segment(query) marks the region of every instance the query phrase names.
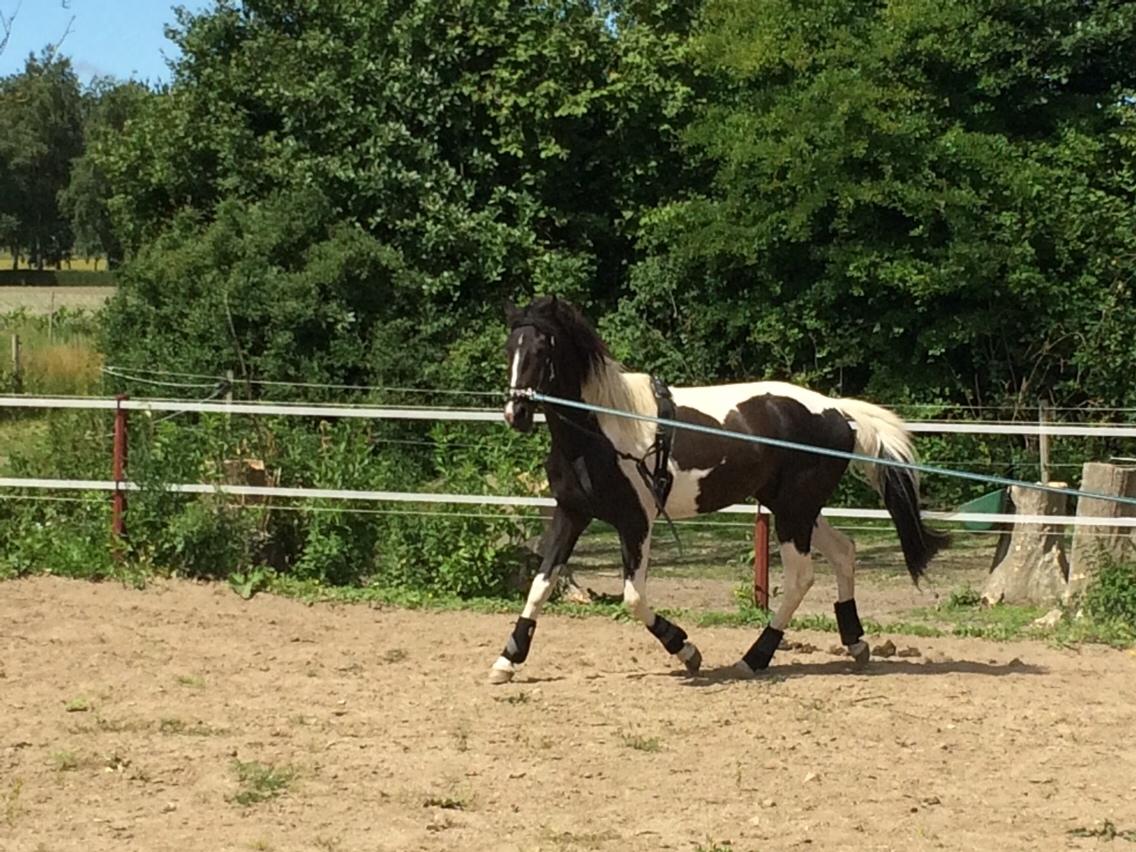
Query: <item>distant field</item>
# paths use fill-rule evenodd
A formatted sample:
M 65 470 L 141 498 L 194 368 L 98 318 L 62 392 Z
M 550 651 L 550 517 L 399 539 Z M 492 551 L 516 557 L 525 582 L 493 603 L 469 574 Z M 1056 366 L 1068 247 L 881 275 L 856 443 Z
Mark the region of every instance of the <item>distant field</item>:
M 92 311 L 98 311 L 115 292 L 114 287 L 36 287 L 0 287 L 0 315 L 22 309 L 32 315 L 45 315 L 64 307 L 73 310 L 80 309 Z
M 107 267 L 105 258 L 74 258 L 68 263 L 64 263 L 62 269 L 66 271 L 105 271 Z M 0 252 L 0 269 L 8 270 L 12 269 L 12 255 L 7 252 Z M 26 268 L 26 260 L 21 258 L 21 268 Z

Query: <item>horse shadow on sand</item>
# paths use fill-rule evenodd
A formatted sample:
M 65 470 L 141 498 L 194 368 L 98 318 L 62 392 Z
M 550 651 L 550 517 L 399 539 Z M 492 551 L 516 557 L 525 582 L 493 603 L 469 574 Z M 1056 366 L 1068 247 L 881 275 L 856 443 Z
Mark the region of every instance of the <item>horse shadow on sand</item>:
M 631 678 L 658 676 L 680 680 L 683 686 L 694 688 L 717 686 L 728 683 L 773 683 L 804 677 L 854 676 L 859 677 L 936 676 L 947 674 L 962 674 L 993 677 L 1032 676 L 1048 674 L 1048 668 L 1014 659 L 1004 664 L 971 660 L 932 660 L 908 658 L 886 658 L 874 660 L 860 668 L 848 660 L 839 659 L 814 662 L 796 659 L 775 665 L 751 676 L 741 674 L 731 665 L 704 669 L 695 676 L 679 670 L 656 674 L 644 672 L 631 674 Z

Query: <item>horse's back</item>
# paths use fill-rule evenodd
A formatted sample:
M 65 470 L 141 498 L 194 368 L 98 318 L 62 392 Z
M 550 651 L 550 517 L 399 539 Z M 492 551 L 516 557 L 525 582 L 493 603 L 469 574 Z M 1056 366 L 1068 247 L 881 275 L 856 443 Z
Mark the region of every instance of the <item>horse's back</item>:
M 673 456 L 676 468 L 675 499 L 667 503 L 679 516 L 712 512 L 756 495 L 776 496 L 787 476 L 797 477 L 823 471 L 838 479 L 848 464 L 845 460 L 781 448 L 765 444 L 681 429 L 675 439 Z M 855 438 L 846 418 L 836 406 L 836 401 L 810 390 L 782 382 L 757 382 L 740 384 L 673 389 L 677 419 L 695 425 L 849 452 Z

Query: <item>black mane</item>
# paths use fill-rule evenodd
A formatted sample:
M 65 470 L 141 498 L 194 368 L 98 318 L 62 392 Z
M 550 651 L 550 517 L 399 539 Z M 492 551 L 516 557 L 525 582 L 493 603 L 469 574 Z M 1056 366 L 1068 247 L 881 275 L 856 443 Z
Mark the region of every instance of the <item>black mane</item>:
M 553 353 L 558 393 L 578 398 L 580 391 L 592 375 L 603 368 L 605 363 L 613 360 L 607 346 L 577 307 L 554 296 L 540 296 L 522 309 L 511 308 L 507 310 L 510 329 L 531 326 L 555 339 Z

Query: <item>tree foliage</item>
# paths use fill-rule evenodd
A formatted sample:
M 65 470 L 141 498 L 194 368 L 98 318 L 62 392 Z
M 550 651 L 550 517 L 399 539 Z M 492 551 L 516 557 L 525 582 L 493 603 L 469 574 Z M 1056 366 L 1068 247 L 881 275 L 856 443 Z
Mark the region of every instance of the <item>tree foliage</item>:
M 818 385 L 893 401 L 916 398 L 1017 405 L 1049 396 L 1066 404 L 1132 404 L 1136 396 L 1125 376 L 1136 364 L 1128 332 L 1136 322 L 1131 276 L 1136 244 L 1133 170 L 1136 8 L 1124 2 L 966 0 L 889 3 L 713 0 L 694 44 L 700 67 L 714 80 L 713 96 L 685 134 L 690 151 L 713 171 L 711 180 L 649 214 L 648 257 L 634 272 L 631 297 L 612 323 L 675 372 L 699 379 L 763 373 L 804 378 Z
M 72 241 L 68 221 L 60 208 L 58 197 L 68 184 L 72 160 L 82 151 L 82 111 L 79 85 L 69 60 L 46 52 L 41 57 L 29 56 L 22 73 L 0 79 L 0 243 L 16 257 L 24 252 L 39 269 L 47 262 L 55 262 L 70 250 Z
M 673 144 L 690 91 L 677 68 L 683 20 L 658 3 L 627 10 L 576 0 L 537 4 L 512 0 L 465 0 L 460 3 L 249 0 L 196 16 L 183 12 L 175 37 L 184 54 L 169 92 L 152 99 L 117 142 L 95 157 L 115 188 L 108 208 L 136 261 L 124 268 L 107 344 L 116 362 L 163 362 L 204 370 L 235 362 L 259 378 L 480 384 L 496 376 L 498 343 L 482 331 L 498 327 L 502 298 L 551 289 L 599 307 L 613 307 L 634 254 L 635 223 L 683 174 Z M 177 354 L 168 347 L 171 329 L 180 337 Z

